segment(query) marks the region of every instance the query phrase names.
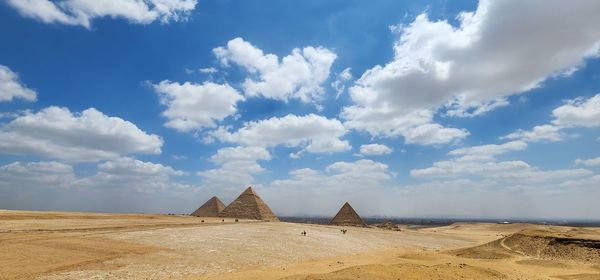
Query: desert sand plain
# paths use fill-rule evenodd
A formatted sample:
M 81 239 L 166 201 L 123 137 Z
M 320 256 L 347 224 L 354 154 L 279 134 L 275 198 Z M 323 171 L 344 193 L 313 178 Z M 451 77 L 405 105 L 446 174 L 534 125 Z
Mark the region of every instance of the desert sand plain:
M 0 210 L 0 279 L 600 279 L 600 229 L 563 227 L 522 224 L 455 224 L 448 226 L 416 229 L 400 226 L 400 232 L 376 228 L 348 228 L 347 235 L 340 232 L 341 227 L 334 226 L 241 220 L 237 223 L 232 219 L 188 217 L 184 216 L 12 211 Z M 301 236 L 300 231 L 306 231 L 308 236 Z

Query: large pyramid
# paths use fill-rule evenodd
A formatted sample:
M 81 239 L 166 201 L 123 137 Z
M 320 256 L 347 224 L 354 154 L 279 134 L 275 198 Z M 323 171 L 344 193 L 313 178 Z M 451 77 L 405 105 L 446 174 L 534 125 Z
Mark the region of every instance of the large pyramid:
M 330 225 L 353 226 L 361 226 L 366 227 L 366 225 L 362 219 L 350 205 L 347 201 L 335 216 L 330 222 Z
M 225 206 L 220 199 L 215 196 L 213 197 L 207 201 L 195 211 L 191 214 L 192 216 L 207 217 L 217 217 L 219 213 L 223 211 L 225 207 Z
M 267 205 L 256 193 L 250 186 L 242 193 L 218 215 L 222 217 L 262 220 L 275 221 L 279 221 L 279 220 Z

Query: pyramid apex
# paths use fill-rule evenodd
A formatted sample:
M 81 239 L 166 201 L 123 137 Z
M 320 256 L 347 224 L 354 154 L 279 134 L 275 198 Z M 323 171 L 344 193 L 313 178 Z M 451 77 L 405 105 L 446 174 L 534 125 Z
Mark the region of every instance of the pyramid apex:
M 248 186 L 248 188 L 242 193 L 245 194 L 243 193 L 248 194 L 252 194 L 256 195 L 256 193 L 252 187 L 253 186 Z

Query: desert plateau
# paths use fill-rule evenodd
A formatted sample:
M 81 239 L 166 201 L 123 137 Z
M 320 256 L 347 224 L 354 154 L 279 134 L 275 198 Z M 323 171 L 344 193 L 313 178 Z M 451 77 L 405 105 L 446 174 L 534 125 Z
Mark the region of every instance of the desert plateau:
M 447 226 L 420 228 L 398 226 L 399 230 L 272 222 L 186 216 L 17 211 L 1 210 L 0 215 L 0 279 L 600 279 L 600 229 L 522 224 L 457 223 Z M 348 230 L 345 235 L 339 231 L 343 228 Z

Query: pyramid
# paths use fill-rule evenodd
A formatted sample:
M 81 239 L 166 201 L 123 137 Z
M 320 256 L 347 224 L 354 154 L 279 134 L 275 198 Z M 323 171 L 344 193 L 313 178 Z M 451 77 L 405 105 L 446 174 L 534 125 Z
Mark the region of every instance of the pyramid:
M 195 211 L 191 214 L 192 216 L 207 217 L 217 217 L 220 212 L 222 212 L 225 207 L 225 206 L 220 199 L 215 196 L 213 197 L 207 201 Z
M 335 216 L 330 222 L 330 225 L 354 226 L 361 226 L 366 227 L 366 225 L 362 219 L 350 205 L 347 201 Z
M 222 217 L 262 220 L 279 221 L 279 220 L 267 205 L 250 186 L 242 193 L 218 215 Z

